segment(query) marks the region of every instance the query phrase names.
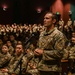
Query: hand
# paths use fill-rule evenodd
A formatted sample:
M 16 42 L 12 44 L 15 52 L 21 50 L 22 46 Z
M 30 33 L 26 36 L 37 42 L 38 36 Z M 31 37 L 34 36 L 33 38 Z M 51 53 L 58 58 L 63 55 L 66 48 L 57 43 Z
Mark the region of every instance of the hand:
M 1 69 L 2 72 L 8 72 L 8 69 L 4 68 L 5 69 Z
M 33 69 L 37 68 L 36 67 L 36 66 L 30 63 L 27 64 Z
M 34 50 L 34 54 L 38 56 L 39 56 L 43 54 L 43 49 L 40 49 L 38 48 Z

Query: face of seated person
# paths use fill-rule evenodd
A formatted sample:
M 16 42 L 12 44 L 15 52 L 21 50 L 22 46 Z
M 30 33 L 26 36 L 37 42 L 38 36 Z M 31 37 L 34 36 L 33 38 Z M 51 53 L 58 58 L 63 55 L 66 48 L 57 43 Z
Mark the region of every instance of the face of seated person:
M 3 45 L 2 48 L 2 53 L 6 54 L 8 51 L 8 47 L 5 45 Z
M 23 48 L 21 44 L 17 44 L 19 45 L 16 45 L 16 50 L 15 48 L 16 54 L 17 55 L 19 55 L 17 56 L 21 55 L 22 51 L 23 53 Z
M 10 40 L 12 41 L 16 40 L 15 39 L 14 35 L 10 35 Z
M 75 37 L 75 32 L 73 32 L 72 35 L 72 37 Z
M 71 37 L 73 38 L 71 39 L 73 44 L 75 45 L 75 37 Z

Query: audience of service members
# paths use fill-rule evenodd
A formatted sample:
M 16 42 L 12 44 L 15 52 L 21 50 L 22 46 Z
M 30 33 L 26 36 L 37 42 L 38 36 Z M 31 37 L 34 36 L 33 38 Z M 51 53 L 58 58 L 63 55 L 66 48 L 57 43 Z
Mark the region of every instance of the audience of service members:
M 31 68 L 32 66 L 32 70 L 34 67 L 35 71 L 34 69 L 35 73 L 37 70 L 36 71 L 35 66 L 31 65 L 33 64 L 28 63 L 29 61 L 33 56 L 33 51 L 36 47 L 37 41 L 38 43 L 39 34 L 40 34 L 47 29 L 41 24 L 17 24 L 15 23 L 11 25 L 9 24 L 4 25 L 0 24 L 0 75 L 19 75 L 20 69 L 19 70 L 20 66 L 14 71 L 14 69 L 17 64 L 17 63 L 22 56 L 23 56 L 22 61 L 22 72 L 24 72 L 24 73 L 21 74 L 24 75 L 31 75 L 29 74 L 25 74 L 25 71 L 27 69 L 26 65 L 30 65 Z M 71 75 L 75 74 L 75 20 L 73 23 L 70 17 L 69 20 L 68 19 L 66 26 L 65 24 L 62 18 L 61 18 L 58 23 L 58 25 L 56 25 L 57 29 L 61 31 L 67 38 L 68 41 L 63 49 L 64 53 L 63 57 L 60 63 L 62 66 L 62 73 L 60 74 L 65 75 Z M 67 66 L 63 66 L 66 64 L 67 64 Z M 67 68 L 66 69 L 66 70 L 63 69 Z M 23 55 L 24 53 L 24 57 Z M 24 71 L 23 70 L 24 68 Z

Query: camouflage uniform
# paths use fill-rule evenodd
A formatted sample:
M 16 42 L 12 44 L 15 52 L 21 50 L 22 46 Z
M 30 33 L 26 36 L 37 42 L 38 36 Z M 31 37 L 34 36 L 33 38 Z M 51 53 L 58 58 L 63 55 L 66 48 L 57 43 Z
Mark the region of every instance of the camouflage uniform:
M 39 43 L 39 48 L 45 49 L 44 50 L 44 54 L 42 55 L 42 59 L 39 63 L 38 66 L 39 64 L 38 70 L 41 71 L 50 71 L 57 72 L 61 72 L 61 66 L 59 65 L 61 65 L 60 61 L 62 57 L 63 53 L 63 50 L 65 46 L 66 37 L 62 34 L 64 33 L 62 33 L 58 30 L 56 29 L 58 28 L 55 28 L 51 30 L 52 31 L 46 32 L 47 31 L 43 32 L 40 36 Z
M 69 53 L 69 59 L 75 59 L 75 44 L 74 46 L 70 48 Z
M 69 42 L 65 49 L 64 50 L 64 55 L 63 59 L 67 59 L 68 61 L 67 66 L 68 68 L 67 69 L 68 75 L 71 73 L 71 75 L 73 70 L 75 73 L 75 64 L 74 66 L 75 62 L 75 44 L 73 40 L 71 38 L 71 42 L 70 40 Z M 72 35 L 72 37 L 73 37 L 73 36 Z M 65 65 L 65 67 L 66 67 L 66 66 Z
M 59 28 L 58 28 L 62 33 L 63 31 L 64 21 L 62 19 L 60 20 L 59 21 Z
M 0 53 L 0 69 L 7 67 L 11 58 L 11 55 L 8 53 L 4 54 Z M 8 73 L 3 74 L 1 70 L 0 71 L 0 75 L 6 75 Z
M 11 55 L 12 57 L 14 54 L 14 50 L 13 46 L 9 46 L 9 52 Z
M 27 61 L 27 58 L 24 56 L 22 54 L 19 56 L 16 55 L 11 58 L 13 59 L 11 59 L 9 64 L 8 67 L 6 67 L 8 70 L 8 72 L 2 72 L 4 73 L 0 72 L 0 75 L 11 75 L 13 73 L 17 75 L 19 75 L 20 71 L 20 63 L 19 65 L 18 63 L 19 61 L 21 58 L 23 56 L 22 61 L 22 67 L 21 71 L 23 72 L 24 68 L 25 69 Z M 17 64 L 18 64 L 18 66 L 15 70 L 15 68 Z M 22 74 L 23 74 L 23 73 L 22 72 Z
M 75 45 L 71 47 L 69 51 L 69 64 L 70 70 L 72 73 L 72 69 L 75 71 Z M 74 72 L 74 73 L 75 73 L 75 72 Z
M 63 55 L 63 49 L 65 45 L 65 43 L 66 39 L 65 41 L 66 37 L 62 34 L 64 33 L 62 33 L 58 30 L 56 29 L 58 28 L 55 28 L 50 31 L 48 32 L 45 31 L 40 34 L 40 36 L 38 44 L 38 48 L 45 50 L 44 51 L 43 55 L 39 58 L 37 57 L 35 58 L 35 57 L 31 60 L 34 61 L 33 59 L 35 59 L 35 61 L 34 63 L 38 65 L 35 66 L 38 71 L 37 70 L 38 74 L 36 74 L 33 73 L 32 75 L 39 75 L 40 74 L 41 75 L 45 75 L 43 74 L 48 75 L 46 74 L 51 75 L 49 74 L 54 75 L 56 75 L 56 73 L 54 74 L 54 72 L 60 72 L 61 72 L 60 61 Z M 34 69 L 30 69 L 34 71 L 36 70 Z M 45 73 L 48 72 L 50 73 Z M 32 62 L 31 64 L 33 64 Z
M 5 54 L 1 53 L 0 54 L 0 68 L 3 68 L 7 66 L 9 61 L 10 61 L 11 57 L 12 56 L 8 53 Z
M 22 71 L 23 71 L 23 69 L 25 69 L 27 63 L 27 58 L 21 54 L 20 56 L 15 55 L 11 60 L 9 64 L 8 67 L 7 67 L 9 71 L 8 72 L 10 74 L 14 73 L 18 75 L 20 71 L 20 63 L 15 71 L 14 70 L 19 60 L 21 59 L 21 57 L 22 57 L 22 60 L 21 61 L 22 61 Z M 23 56 L 23 57 L 22 56 Z
M 38 58 L 34 56 L 28 63 L 28 65 L 26 71 L 26 75 L 39 75 L 39 72 L 37 68 L 39 60 Z

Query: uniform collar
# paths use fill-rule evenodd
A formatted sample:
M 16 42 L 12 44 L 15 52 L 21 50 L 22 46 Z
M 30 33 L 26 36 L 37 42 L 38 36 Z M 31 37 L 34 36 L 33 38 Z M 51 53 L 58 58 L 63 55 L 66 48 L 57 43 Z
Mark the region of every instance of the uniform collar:
M 44 36 L 51 34 L 54 30 L 58 29 L 55 27 L 54 28 L 48 31 L 45 31 L 44 35 L 46 35 Z

